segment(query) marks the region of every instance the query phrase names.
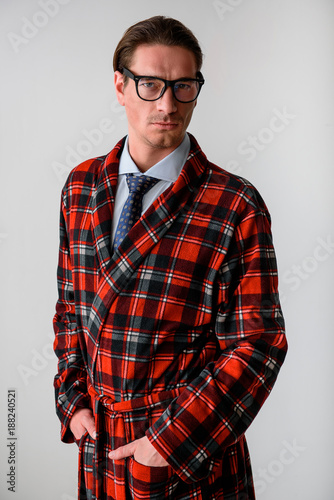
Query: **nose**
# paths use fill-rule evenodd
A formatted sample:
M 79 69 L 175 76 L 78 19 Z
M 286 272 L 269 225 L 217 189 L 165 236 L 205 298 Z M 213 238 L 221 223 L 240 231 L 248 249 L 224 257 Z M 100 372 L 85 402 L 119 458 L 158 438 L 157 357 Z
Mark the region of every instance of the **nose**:
M 177 106 L 176 101 L 173 95 L 172 88 L 168 87 L 161 98 L 156 101 L 158 108 L 158 110 L 167 114 L 170 114 L 177 111 Z

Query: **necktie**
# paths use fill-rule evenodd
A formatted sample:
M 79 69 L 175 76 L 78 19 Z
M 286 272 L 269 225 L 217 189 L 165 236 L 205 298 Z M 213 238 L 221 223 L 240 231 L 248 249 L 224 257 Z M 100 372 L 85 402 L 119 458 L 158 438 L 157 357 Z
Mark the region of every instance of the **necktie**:
M 143 175 L 137 176 L 133 174 L 127 174 L 126 178 L 129 190 L 129 195 L 123 207 L 119 220 L 114 240 L 114 250 L 116 250 L 133 225 L 140 219 L 142 210 L 142 201 L 144 194 L 148 192 L 158 181 L 157 179 Z

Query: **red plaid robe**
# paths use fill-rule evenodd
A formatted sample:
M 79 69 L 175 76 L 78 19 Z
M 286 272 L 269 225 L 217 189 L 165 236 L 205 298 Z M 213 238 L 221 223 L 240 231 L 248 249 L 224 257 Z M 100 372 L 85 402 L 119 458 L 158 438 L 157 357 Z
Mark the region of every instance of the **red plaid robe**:
M 62 193 L 58 279 L 59 295 L 54 322 L 56 336 L 54 347 L 59 360 L 55 383 L 57 410 L 61 423 L 61 439 L 66 442 L 74 441 L 68 425 L 76 408 L 88 405 L 94 411 L 98 435 L 95 443 L 86 433 L 79 442 L 79 499 L 86 499 L 239 499 L 254 499 L 254 493 L 250 461 L 244 434 L 269 394 L 285 356 L 287 345 L 277 291 L 277 270 L 270 229 L 270 218 L 265 204 L 253 186 L 246 181 L 221 169 L 209 162 L 191 135 L 192 144 L 188 159 L 177 181 L 160 196 L 131 230 L 117 251 L 111 253 L 111 226 L 120 155 L 124 142 L 120 141 L 107 156 L 86 161 L 72 171 Z M 131 459 L 116 461 L 108 460 L 108 451 L 145 435 L 171 466 L 151 469 Z

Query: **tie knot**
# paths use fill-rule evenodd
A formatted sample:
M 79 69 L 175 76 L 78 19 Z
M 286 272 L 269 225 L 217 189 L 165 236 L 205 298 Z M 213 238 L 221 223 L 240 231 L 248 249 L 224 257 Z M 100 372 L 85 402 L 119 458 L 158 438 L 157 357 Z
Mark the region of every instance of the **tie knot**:
M 141 175 L 127 174 L 126 178 L 130 194 L 131 193 L 136 193 L 136 192 L 142 196 L 152 187 L 158 182 L 158 179 L 150 177 L 145 175 Z

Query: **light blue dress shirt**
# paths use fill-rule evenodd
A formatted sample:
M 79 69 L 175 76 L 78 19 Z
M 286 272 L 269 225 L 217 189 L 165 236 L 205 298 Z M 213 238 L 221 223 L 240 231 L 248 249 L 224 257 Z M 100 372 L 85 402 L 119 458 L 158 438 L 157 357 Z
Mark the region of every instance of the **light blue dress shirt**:
M 171 184 L 175 182 L 180 174 L 189 154 L 190 148 L 190 139 L 187 132 L 182 142 L 172 153 L 154 165 L 144 173 L 160 180 L 143 196 L 142 215 L 147 209 Z M 128 197 L 129 191 L 126 179 L 126 173 L 132 173 L 138 176 L 142 174 L 129 154 L 128 145 L 128 136 L 127 138 L 120 158 L 118 179 L 113 218 L 112 223 L 112 240 L 113 242 L 119 219 L 124 204 Z

